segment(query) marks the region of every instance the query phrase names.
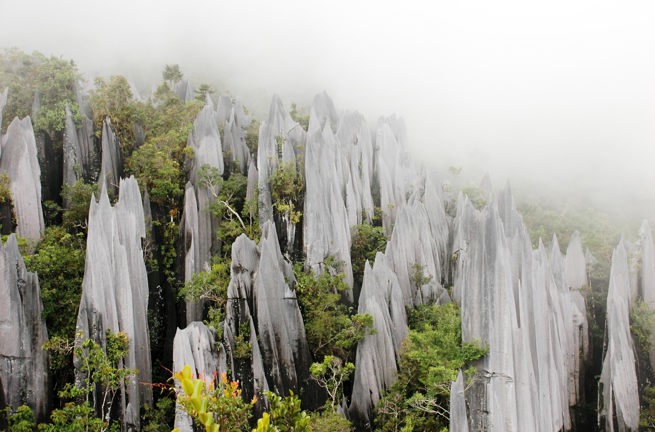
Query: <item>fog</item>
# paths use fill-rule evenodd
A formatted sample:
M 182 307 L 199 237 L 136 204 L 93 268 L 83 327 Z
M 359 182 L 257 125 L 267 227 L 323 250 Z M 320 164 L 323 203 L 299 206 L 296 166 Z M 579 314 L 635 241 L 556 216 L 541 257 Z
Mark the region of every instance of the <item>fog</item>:
M 192 81 L 218 83 L 219 91 L 228 91 L 261 114 L 274 92 L 287 101 L 308 105 L 315 93 L 326 90 L 339 109 L 358 110 L 373 122 L 379 116 L 395 113 L 406 120 L 413 156 L 443 170 L 455 165 L 475 177 L 489 171 L 496 186 L 502 186 L 508 177 L 519 190 L 526 185 L 587 194 L 613 202 L 615 207 L 638 209 L 652 219 L 655 208 L 655 9 L 653 1 L 447 1 L 432 2 L 400 1 L 162 1 L 0 0 L 0 47 L 17 47 L 74 59 L 89 79 L 98 74 L 123 73 L 138 83 L 159 80 L 163 65 L 177 63 Z

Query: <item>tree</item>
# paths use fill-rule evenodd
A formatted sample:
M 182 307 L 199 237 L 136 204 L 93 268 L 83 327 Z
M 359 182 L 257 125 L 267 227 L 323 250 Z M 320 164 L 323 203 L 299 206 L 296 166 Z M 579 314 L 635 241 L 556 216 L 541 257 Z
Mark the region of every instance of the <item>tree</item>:
M 342 293 L 350 287 L 344 282 L 345 275 L 341 273 L 332 274 L 327 270 L 318 276 L 304 270 L 301 262 L 294 266 L 296 281 L 295 289 L 297 293 L 299 305 L 304 319 L 307 339 L 311 351 L 314 358 L 322 358 L 326 356 L 335 356 L 344 361 L 350 360 L 354 348 L 359 341 L 372 332 L 373 326 L 373 317 L 369 314 L 354 314 L 353 310 L 341 302 Z M 327 259 L 326 268 L 338 267 L 333 259 Z
M 135 370 L 123 368 L 123 360 L 127 354 L 129 341 L 126 333 L 108 330 L 106 334 L 106 345 L 105 349 L 92 339 L 83 339 L 78 335 L 79 342 L 72 350 L 78 362 L 80 371 L 84 377 L 79 387 L 68 383 L 59 395 L 62 399 L 70 399 L 76 401 L 65 404 L 63 408 L 53 410 L 51 417 L 52 423 L 39 425 L 39 431 L 54 432 L 68 431 L 72 432 L 87 431 L 99 432 L 120 430 L 119 423 L 110 417 L 115 399 L 117 394 L 126 383 L 127 379 L 135 374 Z M 99 407 L 100 411 L 97 417 L 94 407 Z M 51 350 L 61 348 L 50 345 Z
M 162 75 L 164 81 L 173 84 L 182 80 L 183 74 L 180 69 L 179 65 L 174 64 L 172 65 L 165 65 Z
M 195 99 L 199 101 L 204 103 L 209 95 L 211 95 L 215 93 L 215 91 L 210 84 L 203 83 L 194 91 L 196 94 Z
M 453 303 L 443 305 L 434 305 L 422 306 L 412 311 L 409 315 L 410 332 L 401 349 L 398 379 L 376 406 L 376 421 L 381 431 L 395 431 L 410 424 L 416 430 L 440 430 L 448 425 L 449 415 L 448 411 L 449 401 L 450 383 L 455 380 L 460 370 L 465 370 L 468 376 L 472 376 L 475 370 L 471 367 L 472 363 L 485 355 L 488 350 L 477 343 L 461 342 L 461 319 L 458 307 Z
M 299 173 L 292 161 L 288 163 L 279 165 L 269 178 L 273 203 L 278 212 L 287 214 L 291 223 L 295 224 L 299 222 L 302 215 L 302 207 L 304 187 L 304 179 L 301 173 Z
M 386 249 L 387 239 L 383 227 L 375 226 L 366 223 L 355 226 L 351 247 L 351 259 L 354 279 L 356 286 L 361 286 L 366 260 L 372 265 L 375 259 L 377 252 L 382 252 Z
M 330 355 L 324 357 L 322 363 L 313 363 L 310 367 L 310 372 L 314 380 L 323 388 L 327 391 L 328 397 L 329 407 L 331 411 L 336 411 L 342 397 L 343 386 L 355 369 L 354 364 L 350 362 L 344 363 L 340 358 Z

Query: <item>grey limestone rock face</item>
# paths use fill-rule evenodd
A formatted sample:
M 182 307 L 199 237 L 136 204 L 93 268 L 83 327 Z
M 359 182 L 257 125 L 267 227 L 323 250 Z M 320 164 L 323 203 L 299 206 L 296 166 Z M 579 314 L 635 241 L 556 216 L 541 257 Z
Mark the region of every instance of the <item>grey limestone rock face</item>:
M 260 251 L 260 258 L 253 290 L 253 308 L 257 321 L 256 325 L 259 344 L 269 381 L 269 387 L 278 393 L 286 395 L 292 390 L 296 392 L 308 377 L 308 371 L 311 359 L 303 322 L 295 292 L 289 284 L 295 281 L 291 264 L 284 259 L 281 253 L 275 229 L 272 223 L 265 223 L 262 229 L 262 237 L 259 245 Z
M 20 237 L 26 238 L 35 242 L 42 237 L 45 229 L 41 201 L 41 173 L 38 160 L 36 142 L 30 117 L 20 120 L 16 117 L 7 128 L 7 132 L 2 138 L 2 146 L 0 160 L 0 171 L 5 172 L 10 180 L 10 189 L 12 198 L 13 208 L 17 223 L 16 234 Z
M 227 370 L 225 352 L 221 345 L 215 345 L 215 333 L 202 322 L 192 322 L 184 329 L 177 329 L 173 344 L 173 372 L 177 373 L 188 365 L 195 376 L 201 378 L 208 384 Z M 185 410 L 178 404 L 176 404 L 175 427 L 182 432 L 193 432 L 192 420 Z M 181 392 L 181 384 L 175 379 L 176 391 Z
M 247 182 L 246 198 L 246 202 L 252 202 L 257 199 L 258 189 L 258 178 L 259 176 L 257 168 L 253 159 L 251 159 L 248 169 Z M 253 220 L 258 217 L 253 206 L 251 206 L 249 215 Z
M 114 194 L 118 192 L 119 184 L 122 173 L 122 163 L 119 142 L 112 129 L 110 119 L 106 118 L 103 122 L 102 136 L 101 141 L 101 163 L 99 179 L 101 189 L 105 184 Z
M 383 219 L 383 224 L 386 234 L 390 236 L 394 225 L 397 211 L 406 201 L 406 196 L 409 191 L 416 171 L 406 148 L 406 141 L 405 130 L 403 122 L 395 117 L 381 118 L 378 122 L 375 140 L 377 150 L 375 158 L 374 175 L 379 188 L 380 206 L 384 214 Z
M 607 431 L 614 432 L 615 420 L 619 431 L 636 431 L 639 423 L 639 404 L 638 385 L 635 366 L 636 361 L 631 338 L 629 317 L 630 311 L 630 272 L 628 264 L 628 255 L 622 239 L 613 252 L 607 301 L 607 348 L 603 362 L 603 366 L 600 381 L 602 388 L 603 412 L 599 415 L 605 418 L 605 425 Z
M 359 424 L 365 425 L 370 424 L 372 409 L 382 396 L 383 392 L 391 386 L 396 378 L 400 349 L 402 342 L 408 334 L 407 319 L 402 289 L 387 257 L 379 252 L 372 267 L 366 262 L 359 303 L 358 314 L 372 314 L 375 332 L 365 337 L 357 346 L 356 359 L 356 367 L 353 379 L 353 386 L 349 415 Z
M 306 257 L 306 265 L 316 273 L 324 271 L 323 264 L 328 256 L 333 257 L 344 264 L 342 270 L 345 274 L 345 282 L 352 287 L 353 283 L 352 267 L 350 257 L 350 246 L 351 242 L 349 221 L 347 215 L 346 203 L 344 202 L 345 190 L 344 173 L 344 168 L 347 164 L 343 157 L 336 137 L 328 124 L 321 130 L 313 130 L 311 126 L 315 113 L 313 107 L 310 114 L 310 132 L 307 139 L 305 159 L 305 182 L 306 188 L 304 212 L 304 246 Z M 348 294 L 352 302 L 352 293 Z
M 489 354 L 478 363 L 479 378 L 466 394 L 470 409 L 470 427 L 474 430 L 495 430 L 518 431 L 527 430 L 550 431 L 570 430 L 571 426 L 570 406 L 577 404 L 579 393 L 580 358 L 584 358 L 588 350 L 586 314 L 583 299 L 578 290 L 582 287 L 585 264 L 579 237 L 573 236 L 566 257 L 562 255 L 556 242 L 551 253 L 547 254 L 542 243 L 533 251 L 522 219 L 515 209 L 510 190 L 507 188 L 482 211 L 476 210 L 467 198 L 459 197 L 453 244 L 454 274 L 453 297 L 461 305 L 462 321 L 462 336 L 464 341 L 479 340 L 489 348 Z
M 37 420 L 45 421 L 49 406 L 49 357 L 47 352 L 41 348 L 48 339 L 46 325 L 42 315 L 43 311 L 38 276 L 27 271 L 14 234 L 11 234 L 0 250 L 0 296 L 3 300 L 0 304 L 0 380 L 1 384 L 0 389 L 3 393 L 0 398 L 5 400 L 7 405 L 14 410 L 21 405 L 28 405 L 34 410 Z
M 216 169 L 221 176 L 224 171 L 224 164 L 220 137 L 214 114 L 213 105 L 209 99 L 196 118 L 188 139 L 188 146 L 194 149 L 194 156 L 192 170 L 190 176 L 191 183 L 194 185 L 197 203 L 198 231 L 199 268 L 204 269 L 210 263 L 212 250 L 218 246 L 214 233 L 218 226 L 219 220 L 210 213 L 210 206 L 214 199 L 213 193 L 206 185 L 202 184 L 198 176 L 198 172 L 204 165 Z M 199 320 L 203 318 L 198 316 L 192 320 Z
M 261 409 L 265 400 L 264 393 L 269 389 L 264 368 L 264 364 L 258 342 L 254 318 L 253 294 L 255 278 L 258 270 L 260 253 L 257 244 L 242 234 L 233 243 L 231 255 L 231 276 L 228 288 L 228 295 L 224 333 L 228 354 L 228 363 L 236 378 L 241 381 L 245 398 L 250 399 L 256 394 L 261 404 L 257 407 Z M 240 358 L 237 354 L 237 337 L 245 338 L 244 332 L 248 333 L 247 339 L 250 344 L 251 350 L 249 359 Z
M 152 391 L 150 386 L 141 384 L 151 382 L 150 346 L 147 320 L 148 300 L 148 283 L 141 242 L 146 236 L 143 205 L 136 178 L 130 177 L 119 182 L 119 198 L 115 206 L 111 206 L 105 187 L 101 192 L 99 202 L 92 198 L 89 214 L 85 272 L 83 282 L 81 302 L 77 320 L 77 327 L 85 338 L 93 338 L 103 346 L 107 330 L 125 332 L 130 340 L 125 366 L 140 371 L 127 384 L 125 390 L 126 397 L 121 407 L 126 417 L 138 422 L 140 408 L 146 403 L 152 404 Z
M 263 391 L 269 389 L 286 396 L 292 389 L 297 395 L 301 385 L 306 383 L 311 360 L 303 323 L 295 293 L 290 285 L 295 280 L 291 266 L 282 256 L 274 225 L 268 221 L 262 228 L 262 238 L 258 246 L 244 235 L 237 238 L 232 249 L 231 279 L 228 288 L 228 303 L 224 330 L 229 363 L 243 384 L 244 392 L 248 397 L 255 394 L 261 397 Z M 236 337 L 247 331 L 251 349 L 249 359 L 238 358 Z
M 188 80 L 182 80 L 177 82 L 174 88 L 174 91 L 180 99 L 186 103 L 192 101 L 194 98 L 194 90 L 192 86 Z
M 297 157 L 302 154 L 300 148 L 305 145 L 306 133 L 299 124 L 292 119 L 278 96 L 273 96 L 267 120 L 262 122 L 259 133 L 257 161 L 258 175 L 258 197 L 260 226 L 263 226 L 266 221 L 274 221 L 273 206 L 269 178 L 281 164 L 297 170 Z M 281 215 L 284 226 L 280 227 L 286 238 L 284 242 L 286 251 L 291 250 L 295 240 L 296 225 L 291 222 L 288 212 Z
M 70 108 L 66 105 L 66 113 L 63 146 L 63 184 L 72 185 L 76 180 L 83 179 L 90 181 L 97 175 L 97 159 L 98 159 L 93 128 L 93 121 L 89 118 L 83 115 L 81 124 L 79 127 L 75 125 Z
M 460 371 L 455 382 L 452 383 L 450 391 L 450 415 L 449 432 L 469 432 L 468 417 L 465 396 L 464 380 L 462 372 Z
M 239 172 L 245 174 L 250 162 L 250 151 L 246 144 L 246 129 L 249 125 L 251 120 L 244 112 L 241 104 L 226 97 L 220 97 L 216 116 L 219 127 L 223 128 L 223 148 L 225 155 Z
M 183 219 L 181 223 L 183 227 L 184 255 L 184 279 L 185 283 L 191 280 L 193 274 L 202 271 L 202 267 L 203 263 L 200 256 L 199 245 L 200 241 L 199 237 L 198 214 L 198 204 L 196 198 L 195 190 L 192 184 L 188 182 L 185 190 Z M 186 317 L 188 324 L 197 319 L 201 319 L 203 305 L 201 301 L 186 301 Z

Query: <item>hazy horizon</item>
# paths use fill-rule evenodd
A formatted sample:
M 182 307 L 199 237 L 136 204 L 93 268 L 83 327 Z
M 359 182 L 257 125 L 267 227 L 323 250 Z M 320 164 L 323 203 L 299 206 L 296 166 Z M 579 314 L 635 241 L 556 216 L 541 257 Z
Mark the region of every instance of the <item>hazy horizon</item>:
M 379 116 L 397 114 L 405 119 L 414 157 L 444 170 L 453 165 L 472 173 L 490 172 L 495 186 L 500 188 L 508 177 L 519 188 L 531 182 L 558 190 L 578 191 L 645 212 L 640 217 L 653 218 L 655 210 L 655 31 L 655 6 L 652 2 L 558 1 L 532 5 L 519 1 L 413 2 L 371 1 L 289 1 L 190 2 L 154 1 L 97 3 L 79 0 L 0 2 L 0 12 L 4 19 L 0 31 L 0 48 L 14 47 L 74 59 L 85 76 L 123 74 L 136 81 L 158 80 L 164 64 L 177 64 L 196 85 L 203 81 L 218 82 L 247 105 L 267 105 L 273 92 L 281 95 L 285 101 L 309 104 L 316 93 L 326 90 L 339 110 L 359 110 L 373 123 Z

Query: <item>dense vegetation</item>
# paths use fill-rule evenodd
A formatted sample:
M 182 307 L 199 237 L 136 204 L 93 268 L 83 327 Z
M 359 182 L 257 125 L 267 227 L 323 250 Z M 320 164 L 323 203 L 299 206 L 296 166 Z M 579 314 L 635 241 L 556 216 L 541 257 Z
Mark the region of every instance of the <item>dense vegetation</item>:
M 218 244 L 210 267 L 183 283 L 180 268 L 180 234 L 185 184 L 189 178 L 193 150 L 187 146 L 188 135 L 205 100 L 216 92 L 209 83 L 198 87 L 195 100 L 184 102 L 173 90 L 184 77 L 178 65 L 165 65 L 161 83 L 148 99 L 138 100 L 125 76 L 97 77 L 87 101 L 80 91 L 81 77 L 72 61 L 12 50 L 0 54 L 0 89 L 10 88 L 2 123 L 2 132 L 14 117 L 32 115 L 35 132 L 51 142 L 61 158 L 66 105 L 78 125 L 86 111 L 91 116 L 98 139 L 107 117 L 119 141 L 125 175 L 134 174 L 152 206 L 152 226 L 143 247 L 151 283 L 149 321 L 154 364 L 155 405 L 142 412 L 142 429 L 148 431 L 171 430 L 175 397 L 179 398 L 199 426 L 206 430 L 309 431 L 348 431 L 354 426 L 338 412 L 350 382 L 357 343 L 373 331 L 372 315 L 356 313 L 356 305 L 345 301 L 348 287 L 338 261 L 327 259 L 324 273 L 313 274 L 299 261 L 294 263 L 295 287 L 314 364 L 310 368 L 311 377 L 324 392 L 325 405 L 312 413 L 302 408 L 298 395 L 265 394 L 270 406 L 260 419 L 255 418 L 254 401 L 243 399 L 239 384 L 226 376 L 216 377 L 214 387 L 184 371 L 178 375 L 184 390 L 177 396 L 170 385 L 170 344 L 184 301 L 203 301 L 206 306 L 204 321 L 221 335 L 230 276 L 230 245 L 241 233 L 258 242 L 261 234 L 257 214 L 257 199 L 246 200 L 247 177 L 229 164 L 223 174 L 208 166 L 197 167 L 197 183 L 211 192 L 214 201 L 210 211 L 221 221 L 215 233 Z M 118 430 L 121 421 L 110 415 L 117 391 L 132 372 L 121 365 L 129 342 L 123 333 L 109 334 L 106 348 L 89 339 L 75 346 L 75 327 L 83 280 L 88 206 L 92 195 L 98 192 L 96 173 L 43 197 L 47 228 L 42 242 L 24 253 L 28 270 L 39 273 L 45 317 L 50 337 L 53 412 L 40 431 Z M 485 347 L 461 342 L 461 318 L 455 304 L 423 307 L 409 311 L 410 332 L 402 348 L 397 382 L 389 389 L 375 409 L 375 427 L 381 431 L 441 430 L 447 427 L 449 386 L 461 369 L 472 379 L 472 365 L 487 352 Z M 555 232 L 564 246 L 576 229 L 597 261 L 590 269 L 590 286 L 586 291 L 593 358 L 602 358 L 606 292 L 611 252 L 624 225 L 595 210 L 568 208 L 564 210 L 524 201 L 518 205 L 535 246 L 540 238 L 547 244 Z M 301 161 L 279 166 L 270 178 L 274 209 L 294 224 L 301 222 L 305 187 Z M 377 252 L 384 251 L 387 242 L 377 209 L 372 222 L 354 226 L 351 252 L 355 294 L 361 285 L 366 261 L 373 262 Z M 639 364 L 644 383 L 653 382 L 653 372 L 647 366 L 653 315 L 640 304 L 633 310 L 633 334 L 640 353 Z M 33 430 L 37 419 L 24 407 L 6 417 L 12 431 Z M 642 426 L 655 425 L 655 389 L 644 384 Z M 245 141 L 251 153 L 256 155 L 259 123 L 254 119 L 245 131 Z M 292 104 L 291 115 L 304 129 L 308 129 L 308 111 Z M 463 188 L 478 208 L 486 204 L 487 196 L 478 188 Z M 86 378 L 74 385 L 73 355 L 81 359 Z M 0 177 L 0 206 L 10 206 L 7 177 Z M 242 334 L 235 355 L 248 357 L 251 348 Z M 106 412 L 93 412 L 93 397 L 107 397 Z M 599 369 L 598 364 L 588 366 L 586 382 L 593 388 Z M 413 269 L 413 284 L 422 286 L 423 268 Z

